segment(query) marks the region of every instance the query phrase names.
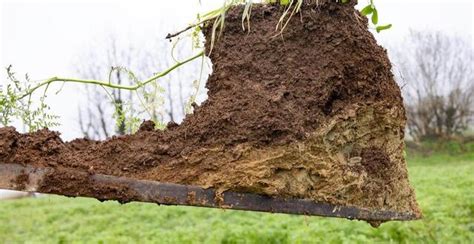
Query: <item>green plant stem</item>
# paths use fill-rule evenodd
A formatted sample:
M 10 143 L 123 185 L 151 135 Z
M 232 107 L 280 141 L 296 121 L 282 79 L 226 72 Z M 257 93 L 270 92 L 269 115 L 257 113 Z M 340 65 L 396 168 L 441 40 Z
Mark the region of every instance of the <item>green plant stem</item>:
M 48 86 L 53 83 L 57 82 L 80 83 L 85 84 L 89 84 L 118 89 L 134 91 L 168 74 L 174 70 L 185 64 L 190 62 L 204 55 L 204 51 L 201 52 L 183 61 L 179 62 L 162 72 L 144 81 L 139 82 L 134 85 L 126 85 L 114 84 L 109 82 L 97 80 L 89 80 L 72 78 L 54 77 L 48 79 L 27 91 L 26 93 L 19 97 L 20 100 L 30 95 L 35 91 L 41 87 Z

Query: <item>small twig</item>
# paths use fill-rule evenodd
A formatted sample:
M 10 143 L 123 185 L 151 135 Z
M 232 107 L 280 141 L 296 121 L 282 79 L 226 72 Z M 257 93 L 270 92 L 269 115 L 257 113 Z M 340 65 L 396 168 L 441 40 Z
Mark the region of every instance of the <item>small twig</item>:
M 203 24 L 208 21 L 210 21 L 218 17 L 222 13 L 218 10 L 220 10 L 225 9 L 222 11 L 227 11 L 227 9 L 231 6 L 225 6 L 221 9 L 218 9 L 210 12 L 205 15 L 206 17 L 202 19 L 201 20 L 200 22 L 193 24 L 190 25 L 184 29 L 180 31 L 173 34 L 170 33 L 164 38 L 169 39 L 170 39 L 180 35 L 185 32 L 195 27 Z M 214 12 L 219 11 L 218 14 L 219 15 L 214 15 L 210 13 L 216 13 Z
M 177 36 L 178 36 L 183 33 L 201 24 L 202 23 L 199 23 L 191 25 L 184 29 L 180 31 L 173 34 L 170 33 L 164 38 L 169 39 L 173 38 Z

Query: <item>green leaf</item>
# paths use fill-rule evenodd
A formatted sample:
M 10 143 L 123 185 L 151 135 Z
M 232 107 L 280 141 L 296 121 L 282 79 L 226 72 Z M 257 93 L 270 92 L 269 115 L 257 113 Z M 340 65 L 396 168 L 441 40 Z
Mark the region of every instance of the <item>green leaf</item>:
M 378 23 L 378 13 L 377 9 L 374 8 L 373 10 L 372 19 L 372 23 L 375 25 L 379 24 Z
M 373 10 L 372 5 L 368 5 L 360 11 L 363 16 L 366 16 L 372 14 L 374 9 Z
M 378 26 L 376 27 L 376 31 L 379 33 L 384 30 L 390 29 L 392 26 L 392 24 L 387 24 L 389 25 Z
M 280 0 L 280 5 L 286 6 L 287 5 L 290 3 L 290 0 Z

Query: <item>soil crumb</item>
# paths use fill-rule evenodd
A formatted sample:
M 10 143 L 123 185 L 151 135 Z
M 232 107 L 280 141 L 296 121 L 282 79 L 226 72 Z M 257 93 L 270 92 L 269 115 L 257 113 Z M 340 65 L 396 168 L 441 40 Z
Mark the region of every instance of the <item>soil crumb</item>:
M 367 27 L 368 21 L 354 9 L 355 0 L 345 4 L 320 0 L 318 4 L 305 4 L 300 14 L 292 19 L 282 35 L 276 35 L 275 28 L 284 9 L 277 5 L 254 5 L 250 31 L 243 31 L 241 20 L 242 7 L 234 7 L 227 15 L 225 29 L 209 56 L 213 63 L 213 73 L 207 81 L 208 99 L 179 125 L 171 124 L 163 131 L 155 131 L 151 122 L 145 122 L 136 134 L 111 138 L 105 141 L 95 141 L 80 139 L 67 143 L 62 142 L 58 133 L 46 129 L 28 134 L 19 134 L 12 128 L 0 128 L 0 162 L 26 164 L 64 169 L 68 174 L 52 178 L 51 182 L 44 182 L 43 189 L 60 188 L 73 197 L 87 181 L 82 180 L 83 172 L 104 174 L 173 183 L 213 187 L 221 191 L 230 190 L 258 193 L 273 196 L 305 198 L 340 205 L 373 209 L 420 213 L 409 181 L 403 153 L 406 118 L 400 90 L 391 73 L 391 65 L 385 50 L 379 46 Z M 212 26 L 206 25 L 203 30 L 206 37 L 210 38 Z M 97 189 L 97 193 L 112 194 L 114 189 Z M 118 192 L 125 202 L 128 198 L 126 192 Z

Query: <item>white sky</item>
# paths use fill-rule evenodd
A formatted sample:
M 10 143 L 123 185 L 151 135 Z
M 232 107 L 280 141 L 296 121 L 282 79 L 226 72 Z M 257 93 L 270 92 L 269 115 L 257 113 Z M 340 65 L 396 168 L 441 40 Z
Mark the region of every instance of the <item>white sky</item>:
M 3 68 L 12 63 L 18 74 L 29 73 L 33 80 L 46 78 L 52 76 L 74 76 L 73 61 L 81 51 L 89 47 L 98 39 L 112 33 L 118 33 L 132 42 L 146 43 L 147 37 L 163 35 L 181 29 L 194 20 L 197 13 L 205 9 L 210 9 L 220 5 L 221 0 L 201 0 L 204 6 L 200 6 L 197 0 L 148 1 L 128 0 L 113 1 L 107 0 L 53 0 L 0 0 L 0 63 Z M 392 46 L 403 39 L 409 29 L 422 30 L 438 30 L 448 33 L 455 33 L 472 37 L 474 25 L 474 7 L 473 0 L 377 0 L 376 4 L 379 10 L 381 23 L 392 23 L 395 27 L 376 36 L 381 43 Z M 80 97 L 76 86 L 66 86 L 62 93 L 55 96 L 51 95 L 49 100 L 55 113 L 61 116 L 62 127 L 54 128 L 63 134 L 63 138 L 67 140 L 80 136 L 76 120 Z M 2 69 L 0 76 L 3 80 L 4 74 Z M 361 0 L 361 6 L 367 1 Z

